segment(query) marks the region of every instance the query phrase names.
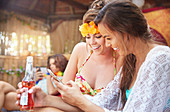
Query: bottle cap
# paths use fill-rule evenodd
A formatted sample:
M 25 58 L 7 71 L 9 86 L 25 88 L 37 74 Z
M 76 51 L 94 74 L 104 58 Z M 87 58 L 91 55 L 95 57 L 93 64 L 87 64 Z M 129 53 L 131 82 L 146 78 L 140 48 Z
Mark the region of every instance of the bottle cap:
M 27 62 L 33 62 L 33 57 L 32 56 L 28 56 L 27 58 Z

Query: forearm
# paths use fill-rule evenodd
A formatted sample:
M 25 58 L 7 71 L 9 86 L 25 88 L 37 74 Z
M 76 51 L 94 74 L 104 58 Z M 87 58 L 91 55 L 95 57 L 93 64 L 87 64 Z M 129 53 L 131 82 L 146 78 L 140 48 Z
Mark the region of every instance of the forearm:
M 90 101 L 85 97 L 81 97 L 81 99 L 79 99 L 79 102 L 78 100 L 76 106 L 78 107 L 85 112 L 105 112 L 103 111 L 105 110 L 100 107 L 96 105 Z
M 47 88 L 48 94 L 52 95 L 56 95 L 58 92 L 55 88 L 51 80 L 51 77 L 50 76 L 46 76 L 47 82 Z
M 80 112 L 82 111 L 78 108 L 68 104 L 64 102 L 61 98 L 61 97 L 54 96 L 48 95 L 46 98 L 45 102 L 46 102 L 44 106 L 47 107 L 54 107 L 61 110 L 68 112 Z

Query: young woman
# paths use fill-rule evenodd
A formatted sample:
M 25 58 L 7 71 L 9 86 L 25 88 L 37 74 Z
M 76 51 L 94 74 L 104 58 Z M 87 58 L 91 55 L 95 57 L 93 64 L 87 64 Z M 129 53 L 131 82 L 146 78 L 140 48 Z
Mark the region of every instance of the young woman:
M 113 79 L 116 73 L 115 66 L 115 60 L 113 54 L 113 50 L 110 46 L 106 47 L 105 40 L 102 36 L 98 31 L 98 29 L 93 22 L 91 23 L 90 23 L 96 16 L 98 12 L 102 7 L 99 5 L 100 6 L 95 5 L 98 7 L 93 7 L 90 9 L 88 11 L 85 15 L 83 19 L 83 21 L 87 24 L 91 24 L 91 26 L 94 26 L 94 32 L 89 32 L 85 35 L 84 35 L 86 39 L 86 43 L 78 43 L 74 48 L 71 56 L 69 60 L 68 64 L 64 73 L 64 78 L 63 76 L 62 82 L 65 83 L 70 80 L 74 80 L 79 86 L 80 87 L 83 94 L 87 94 L 93 96 L 97 94 L 97 93 L 101 91 L 101 89 L 105 88 L 108 83 Z M 104 0 L 103 1 L 99 3 L 104 6 L 105 4 Z M 95 3 L 98 4 L 98 2 Z M 54 93 L 53 93 L 51 94 L 56 94 Z
M 68 86 L 55 82 L 61 95 L 63 100 L 68 103 L 72 105 L 77 107 L 86 112 L 105 112 L 103 111 L 110 112 L 120 111 L 125 112 L 134 112 L 138 111 L 143 112 L 158 112 L 169 111 L 170 109 L 169 105 L 170 95 L 169 86 L 170 88 L 170 79 L 169 75 L 170 71 L 170 48 L 167 46 L 158 45 L 151 40 L 151 37 L 146 20 L 139 8 L 131 2 L 114 2 L 105 6 L 99 13 L 95 21 L 98 26 L 101 33 L 106 39 L 106 43 L 114 49 L 118 49 L 118 58 L 124 56 L 123 65 L 118 74 L 121 78 L 121 82 L 113 80 L 113 81 L 109 83 L 107 87 L 94 97 L 89 98 L 92 102 L 89 101 L 86 97 L 82 95 L 77 86 L 72 80 L 66 84 L 70 86 Z M 114 97 L 118 90 L 122 90 L 119 93 L 121 97 L 121 108 L 116 109 L 119 106 L 114 103 L 120 100 L 117 96 Z M 115 89 L 115 84 L 120 85 Z M 37 92 L 35 88 L 33 88 L 33 92 Z M 51 102 L 47 101 L 48 105 Z
M 63 75 L 64 72 L 67 65 L 68 61 L 64 55 L 60 54 L 54 54 L 56 55 L 49 56 L 47 60 L 47 68 L 51 70 L 56 76 Z M 44 92 L 48 94 L 52 94 L 52 96 L 54 92 L 55 94 L 55 88 L 54 90 L 53 82 L 51 80 L 51 76 L 48 74 L 44 76 L 44 73 L 41 72 L 41 70 L 38 70 L 41 68 L 37 68 L 35 75 L 36 83 L 36 85 L 41 87 Z

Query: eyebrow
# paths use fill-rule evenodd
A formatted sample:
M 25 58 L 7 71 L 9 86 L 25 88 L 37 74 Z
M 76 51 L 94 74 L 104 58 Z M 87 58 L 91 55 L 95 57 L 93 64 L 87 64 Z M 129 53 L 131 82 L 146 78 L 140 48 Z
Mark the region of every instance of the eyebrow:
M 102 36 L 105 38 L 111 36 L 109 35 L 104 35 L 106 36 Z

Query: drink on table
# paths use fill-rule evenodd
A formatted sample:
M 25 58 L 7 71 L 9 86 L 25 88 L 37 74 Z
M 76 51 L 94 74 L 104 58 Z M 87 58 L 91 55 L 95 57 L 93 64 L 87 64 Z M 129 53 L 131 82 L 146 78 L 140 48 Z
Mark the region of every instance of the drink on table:
M 25 76 L 22 81 L 22 87 L 25 88 L 26 91 L 23 93 L 22 93 L 20 101 L 20 110 L 22 111 L 26 110 L 27 111 L 32 111 L 34 107 L 33 94 L 31 93 L 29 93 L 29 89 L 31 89 L 34 85 L 35 87 L 35 77 L 33 73 L 33 58 L 32 56 L 28 56 L 27 58 L 26 67 Z

